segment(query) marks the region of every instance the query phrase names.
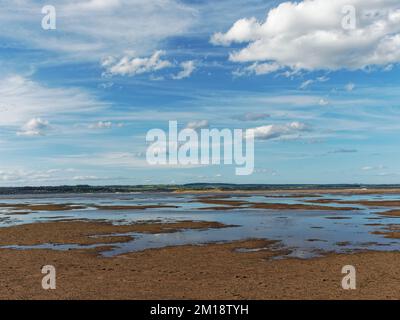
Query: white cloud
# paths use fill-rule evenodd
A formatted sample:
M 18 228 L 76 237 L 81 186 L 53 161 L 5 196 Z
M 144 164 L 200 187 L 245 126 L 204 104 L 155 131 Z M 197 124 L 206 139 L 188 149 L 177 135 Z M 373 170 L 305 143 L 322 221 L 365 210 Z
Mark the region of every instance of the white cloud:
M 80 181 L 97 180 L 104 180 L 104 178 L 102 178 L 102 179 L 96 176 L 90 175 L 86 175 L 88 176 L 75 176 L 71 179 L 73 180 L 76 181 Z
M 322 97 L 319 101 L 319 105 L 321 106 L 325 106 L 329 105 L 329 101 L 323 98 Z
M 71 179 L 70 177 L 70 173 L 76 171 L 75 169 L 59 169 L 37 170 L 29 170 L 18 168 L 2 168 L 0 171 L 0 184 L 5 184 L 9 186 L 11 184 L 9 183 L 27 184 L 31 185 L 33 183 L 55 182 L 64 182 Z
M 374 65 L 381 66 L 400 62 L 400 10 L 398 1 L 390 0 L 304 0 L 300 2 L 285 2 L 270 10 L 265 21 L 261 23 L 254 18 L 246 18 L 238 20 L 226 33 L 215 33 L 210 40 L 213 44 L 226 46 L 233 43 L 246 44 L 244 48 L 235 51 L 230 54 L 230 60 L 243 63 L 248 62 L 263 62 L 274 63 L 295 70 L 336 70 L 344 68 L 354 70 Z M 347 30 L 342 27 L 342 21 L 345 16 L 341 11 L 345 5 L 353 5 L 357 11 L 357 29 Z
M 54 4 L 57 14 L 57 30 L 45 31 L 41 29 L 41 6 L 36 0 L 0 0 L 0 7 L 5 9 L 0 12 L 2 24 L 0 31 L 0 37 L 10 38 L 19 44 L 26 45 L 32 48 L 61 53 L 75 58 L 91 60 L 97 60 L 109 55 L 119 54 L 127 50 L 134 50 L 141 55 L 147 54 L 157 48 L 161 41 L 169 37 L 183 34 L 196 22 L 197 11 L 190 6 L 177 0 L 58 0 Z
M 182 70 L 176 75 L 172 76 L 172 78 L 178 80 L 183 79 L 188 77 L 194 72 L 196 68 L 195 63 L 193 60 L 188 60 L 190 61 L 185 61 L 180 64 L 180 65 L 182 68 Z
M 89 1 L 74 3 L 71 4 L 64 7 L 68 10 L 75 10 L 79 11 L 88 10 L 108 10 L 116 8 L 120 6 L 121 6 L 122 2 L 119 0 L 87 0 Z
M 250 134 L 254 134 L 255 139 L 263 140 L 267 140 L 274 139 L 282 137 L 288 137 L 297 135 L 302 132 L 308 131 L 311 129 L 306 124 L 299 122 L 294 122 L 287 124 L 283 125 L 277 124 L 262 126 L 254 128 L 248 129 Z
M 380 170 L 386 169 L 387 168 L 383 165 L 379 165 L 377 166 L 365 166 L 361 168 L 363 171 L 367 171 Z
M 122 57 L 123 58 L 118 58 L 111 56 L 103 60 L 102 65 L 106 69 L 106 73 L 112 75 L 127 75 L 132 76 L 140 74 L 152 72 L 167 68 L 172 66 L 172 63 L 167 60 L 163 60 L 162 57 L 165 53 L 164 51 L 160 50 L 155 52 L 151 56 L 143 58 L 139 57 L 136 57 L 134 53 L 129 53 Z
M 164 50 L 159 50 L 154 52 L 151 56 L 145 57 L 137 57 L 134 52 L 128 52 L 121 57 L 110 56 L 102 60 L 102 66 L 107 71 L 103 74 L 106 76 L 118 75 L 127 76 L 133 76 L 146 73 L 151 73 L 167 68 L 174 67 L 174 63 L 162 58 L 166 53 Z M 194 72 L 196 68 L 194 60 L 189 60 L 180 63 L 181 70 L 176 74 L 171 76 L 172 79 L 179 80 L 190 77 L 190 75 Z M 151 74 L 150 79 L 154 81 L 164 80 L 164 76 L 158 76 Z
M 384 69 L 384 71 L 389 72 L 393 70 L 394 66 L 393 64 L 391 64 L 387 65 Z
M 327 76 L 320 76 L 322 77 L 318 77 L 315 79 L 310 79 L 305 81 L 300 85 L 300 89 L 306 89 L 311 85 L 315 83 L 319 83 L 326 82 L 330 80 Z
M 49 123 L 49 122 L 40 118 L 34 118 L 30 120 L 26 123 L 26 124 L 22 126 L 21 131 L 17 132 L 17 135 L 22 136 L 36 136 L 45 135 L 45 131 L 50 128 Z
M 44 86 L 25 77 L 15 75 L 0 79 L 0 126 L 7 126 L 20 125 L 34 118 L 46 117 L 47 118 L 59 114 L 94 111 L 106 107 L 104 103 L 98 101 L 89 94 L 82 90 L 74 88 L 53 88 Z
M 305 89 L 315 82 L 316 81 L 309 79 L 311 80 L 307 80 L 305 81 L 300 85 L 300 89 Z
M 281 67 L 279 64 L 275 63 L 258 63 L 256 62 L 244 68 L 234 71 L 233 75 L 239 76 L 255 74 L 258 75 L 263 75 L 271 73 L 278 71 Z
M 91 129 L 109 129 L 116 125 L 117 128 L 121 128 L 124 127 L 124 123 L 114 123 L 110 121 L 98 121 L 98 122 L 88 125 L 88 128 Z
M 234 24 L 225 34 L 220 32 L 214 34 L 211 38 L 211 43 L 215 45 L 219 45 L 228 46 L 232 43 L 236 42 L 237 43 L 243 43 L 258 39 L 256 38 L 260 28 L 260 24 L 254 17 L 249 19 L 245 18 L 237 21 Z
M 22 170 L 18 169 L 20 170 L 0 170 L 0 182 L 8 182 L 23 181 L 27 179 L 34 179 L 41 180 L 49 178 L 51 176 L 49 173 L 45 172 L 38 172 Z

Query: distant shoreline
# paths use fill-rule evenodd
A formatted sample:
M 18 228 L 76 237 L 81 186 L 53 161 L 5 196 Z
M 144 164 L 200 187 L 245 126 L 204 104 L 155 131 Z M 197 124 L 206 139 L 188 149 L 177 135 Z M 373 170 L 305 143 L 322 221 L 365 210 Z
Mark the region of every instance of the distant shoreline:
M 48 186 L 4 187 L 0 187 L 0 195 L 42 194 L 64 194 L 71 193 L 84 194 L 90 193 L 94 194 L 103 193 L 132 193 L 136 192 L 147 193 L 155 192 L 178 193 L 184 194 L 187 193 L 280 193 L 284 192 L 293 193 L 306 193 L 310 192 L 327 193 L 340 193 L 342 192 L 360 194 L 383 193 L 400 193 L 400 185 L 384 185 L 350 184 L 328 184 L 324 185 L 314 184 L 289 184 L 285 185 L 267 184 L 230 184 L 194 183 L 196 184 L 174 185 L 143 185 L 121 186 L 91 186 L 87 185 L 67 186 Z

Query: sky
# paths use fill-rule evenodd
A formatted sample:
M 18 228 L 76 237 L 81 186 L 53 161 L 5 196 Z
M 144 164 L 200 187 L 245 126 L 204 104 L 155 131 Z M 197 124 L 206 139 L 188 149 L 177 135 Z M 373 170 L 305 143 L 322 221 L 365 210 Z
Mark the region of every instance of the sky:
M 76 0 L 65 1 L 0 0 L 0 186 L 76 185 L 177 184 L 203 182 L 285 184 L 300 183 L 356 183 L 385 184 L 400 183 L 400 151 L 398 145 L 400 130 L 400 5 L 398 0 L 305 0 L 296 2 L 267 0 Z M 236 176 L 234 165 L 151 166 L 146 160 L 146 132 L 156 128 L 167 130 L 169 121 L 177 121 L 180 128 L 255 129 L 255 167 L 252 175 Z M 46 4 L 54 7 L 56 15 L 55 29 L 42 28 L 49 11 L 41 11 Z

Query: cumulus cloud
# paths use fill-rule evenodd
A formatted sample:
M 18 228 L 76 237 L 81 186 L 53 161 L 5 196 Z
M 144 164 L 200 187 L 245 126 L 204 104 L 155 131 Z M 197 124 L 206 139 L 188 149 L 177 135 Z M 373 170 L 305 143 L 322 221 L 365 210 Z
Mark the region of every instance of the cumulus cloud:
M 310 130 L 309 126 L 303 123 L 299 122 L 292 122 L 292 123 L 281 125 L 282 124 L 277 124 L 262 126 L 253 128 L 247 130 L 248 136 L 254 135 L 254 138 L 260 140 L 269 140 L 284 137 L 296 136 L 302 132 L 308 131 Z
M 103 60 L 101 65 L 106 70 L 104 74 L 106 76 L 120 75 L 123 76 L 133 76 L 146 73 L 151 73 L 167 68 L 171 68 L 175 66 L 171 61 L 161 58 L 167 53 L 163 50 L 159 50 L 154 52 L 151 56 L 145 57 L 137 57 L 134 52 L 128 52 L 124 55 L 120 57 L 110 56 L 104 59 Z M 176 74 L 171 76 L 172 79 L 179 80 L 190 77 L 196 68 L 194 60 L 190 60 L 179 63 L 181 70 Z M 155 81 L 160 80 L 164 80 L 164 76 L 158 76 L 151 74 L 150 79 Z
M 106 73 L 112 75 L 120 75 L 124 76 L 127 75 L 132 76 L 140 74 L 152 72 L 173 66 L 171 62 L 167 60 L 163 60 L 161 56 L 165 55 L 165 51 L 158 50 L 148 57 L 136 57 L 134 53 L 129 53 L 124 56 L 119 58 L 112 56 L 110 56 L 103 60 L 102 65 L 106 70 Z
M 300 2 L 285 2 L 270 10 L 265 21 L 259 21 L 255 18 L 244 18 L 236 21 L 226 33 L 215 33 L 211 39 L 212 44 L 227 46 L 234 43 L 245 44 L 245 47 L 231 53 L 230 60 L 235 62 L 246 63 L 251 62 L 274 63 L 284 68 L 295 70 L 337 70 L 343 68 L 353 70 L 362 69 L 368 66 L 385 66 L 400 62 L 400 10 L 398 1 L 392 0 L 304 0 Z M 346 17 L 343 12 L 343 8 L 350 5 L 355 7 L 357 14 L 357 23 L 354 29 L 343 28 L 342 22 Z
M 178 74 L 172 76 L 173 79 L 178 80 L 179 80 L 190 77 L 190 75 L 194 72 L 196 68 L 195 63 L 193 60 L 189 60 L 189 61 L 182 62 L 180 65 L 182 69 Z
M 210 40 L 212 44 L 217 45 L 229 46 L 230 44 L 235 42 L 238 43 L 243 43 L 256 40 L 258 34 L 260 30 L 260 25 L 256 18 L 252 18 L 248 19 L 247 18 L 241 19 L 235 22 L 233 26 L 225 33 L 218 32 L 213 35 Z
M 34 118 L 30 120 L 26 123 L 26 124 L 22 126 L 21 131 L 17 132 L 17 135 L 22 136 L 38 136 L 45 135 L 46 130 L 48 130 L 50 126 L 48 121 L 44 120 L 40 118 Z

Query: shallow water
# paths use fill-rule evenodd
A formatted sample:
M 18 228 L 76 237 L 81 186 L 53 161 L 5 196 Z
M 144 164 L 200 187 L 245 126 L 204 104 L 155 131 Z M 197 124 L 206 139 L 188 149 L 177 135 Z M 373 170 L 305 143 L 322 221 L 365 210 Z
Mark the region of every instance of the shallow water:
M 101 254 L 108 256 L 159 247 L 193 244 L 200 245 L 208 243 L 252 239 L 263 239 L 278 240 L 277 249 L 286 248 L 291 250 L 290 256 L 301 258 L 313 257 L 329 252 L 347 252 L 357 250 L 384 250 L 391 251 L 400 249 L 400 239 L 388 239 L 381 235 L 375 235 L 370 232 L 381 230 L 385 226 L 369 226 L 365 224 L 378 223 L 384 225 L 400 223 L 398 218 L 382 217 L 379 213 L 397 208 L 370 208 L 360 205 L 354 205 L 330 203 L 314 205 L 337 207 L 341 206 L 358 208 L 360 210 L 348 211 L 282 210 L 250 209 L 244 207 L 221 211 L 213 210 L 200 210 L 201 208 L 216 207 L 221 205 L 199 203 L 195 200 L 206 195 L 147 193 L 137 193 L 133 194 L 106 194 L 86 195 L 78 194 L 19 196 L 0 196 L 0 203 L 59 204 L 85 204 L 86 209 L 66 211 L 45 211 L 22 214 L 6 208 L 0 208 L 0 227 L 38 222 L 74 219 L 105 220 L 120 224 L 158 220 L 164 222 L 170 222 L 186 220 L 213 221 L 236 226 L 219 229 L 197 230 L 184 230 L 173 233 L 151 234 L 130 233 L 124 234 L 134 237 L 131 241 L 123 243 L 113 243 L 111 249 Z M 325 194 L 318 197 L 299 198 L 287 196 L 283 198 L 271 197 L 263 195 L 237 195 L 225 200 L 235 200 L 266 203 L 307 204 L 306 200 L 327 199 L 334 199 L 351 201 L 366 200 L 399 200 L 400 195 L 349 195 Z M 175 205 L 179 208 L 163 208 L 140 210 L 114 210 L 94 209 L 92 205 Z M 103 246 L 102 244 L 89 246 L 54 244 L 42 244 L 38 246 L 7 246 L 17 249 L 39 249 L 48 248 L 58 250 L 63 250 Z

